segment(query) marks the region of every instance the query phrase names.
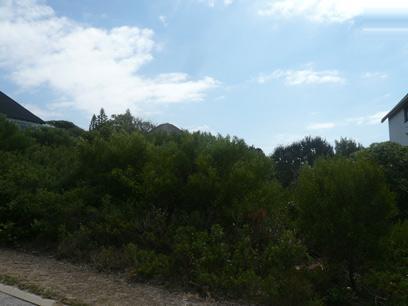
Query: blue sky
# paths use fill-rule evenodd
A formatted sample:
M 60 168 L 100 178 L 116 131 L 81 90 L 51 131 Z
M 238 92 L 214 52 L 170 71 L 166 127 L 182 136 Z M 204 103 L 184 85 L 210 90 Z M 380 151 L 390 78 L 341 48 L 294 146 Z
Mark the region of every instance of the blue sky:
M 269 153 L 279 144 L 286 144 L 308 135 L 321 135 L 331 142 L 343 136 L 356 139 L 366 145 L 388 139 L 388 125 L 380 123 L 380 118 L 405 95 L 408 76 L 408 2 L 396 0 L 168 0 L 141 1 L 125 0 L 112 1 L 90 0 L 0 0 L 0 89 L 46 120 L 53 119 L 71 120 L 82 127 L 87 127 L 92 114 L 102 107 L 110 114 L 123 112 L 128 108 L 136 115 L 158 123 L 169 122 L 183 128 L 237 136 Z

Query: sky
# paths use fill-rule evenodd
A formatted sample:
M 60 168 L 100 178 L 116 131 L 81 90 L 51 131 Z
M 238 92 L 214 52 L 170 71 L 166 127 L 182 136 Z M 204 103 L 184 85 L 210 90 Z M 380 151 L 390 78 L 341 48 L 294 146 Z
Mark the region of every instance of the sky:
M 88 127 L 91 116 L 103 107 L 108 114 L 124 113 L 129 108 L 133 115 L 158 123 L 170 122 L 181 128 L 243 138 L 248 143 L 271 153 L 276 146 L 288 144 L 307 136 L 321 136 L 332 143 L 341 137 L 353 138 L 365 145 L 388 140 L 388 125 L 379 121 L 407 93 L 408 69 L 408 1 L 404 0 L 121 0 L 112 1 L 92 0 L 0 0 L 0 89 L 44 120 L 69 120 L 84 128 Z

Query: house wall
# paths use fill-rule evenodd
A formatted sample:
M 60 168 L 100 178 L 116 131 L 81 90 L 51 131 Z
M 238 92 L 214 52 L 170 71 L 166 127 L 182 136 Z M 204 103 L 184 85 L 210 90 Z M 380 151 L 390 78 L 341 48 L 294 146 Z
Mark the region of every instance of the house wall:
M 390 141 L 398 143 L 402 145 L 408 146 L 408 122 L 404 122 L 404 110 L 402 109 L 396 114 L 391 118 L 389 118 L 389 125 Z

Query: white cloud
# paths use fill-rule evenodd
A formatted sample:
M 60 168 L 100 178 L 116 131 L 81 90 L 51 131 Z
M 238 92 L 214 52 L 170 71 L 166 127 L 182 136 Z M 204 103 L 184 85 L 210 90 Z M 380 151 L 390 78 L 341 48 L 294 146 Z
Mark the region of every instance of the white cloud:
M 199 0 L 199 2 L 205 2 L 207 3 L 209 7 L 215 7 L 216 4 L 221 2 L 225 5 L 223 6 L 229 6 L 236 0 Z
M 335 70 L 327 70 L 317 71 L 311 68 L 299 70 L 276 70 L 269 74 L 262 74 L 258 76 L 257 81 L 258 83 L 263 84 L 273 80 L 280 79 L 284 80 L 285 83 L 290 86 L 300 85 L 334 83 L 339 83 L 341 84 L 345 82 L 345 80 L 341 75 L 339 71 Z
M 362 76 L 363 79 L 377 79 L 384 80 L 389 78 L 388 74 L 379 72 L 365 72 L 367 73 L 363 73 Z
M 127 26 L 104 29 L 84 25 L 65 17 L 58 17 L 51 7 L 38 0 L 0 0 L 0 67 L 8 72 L 11 79 L 25 89 L 45 85 L 56 91 L 64 102 L 60 106 L 72 105 L 76 108 L 92 113 L 103 107 L 109 112 L 121 112 L 128 108 L 140 112 L 148 104 L 157 103 L 172 103 L 202 100 L 208 90 L 217 86 L 218 82 L 209 76 L 195 81 L 183 73 L 172 73 L 149 77 L 143 76 L 140 72 L 140 68 L 152 61 L 156 45 L 153 39 L 153 30 Z
M 307 129 L 310 130 L 315 130 L 330 129 L 334 128 L 336 125 L 335 123 L 331 122 L 325 122 L 323 123 L 313 123 L 307 126 Z
M 386 111 L 382 111 L 370 115 L 355 117 L 347 118 L 340 121 L 336 123 L 334 122 L 322 122 L 312 123 L 307 126 L 307 130 L 316 130 L 331 129 L 337 127 L 352 125 L 360 126 L 367 125 L 373 125 L 380 124 L 382 119 L 387 113 Z
M 160 21 L 164 27 L 167 27 L 168 25 L 167 17 L 163 15 L 160 15 L 159 18 Z
M 372 125 L 379 124 L 381 123 L 381 119 L 387 114 L 387 111 L 382 111 L 371 115 L 356 117 L 354 117 L 346 119 L 347 122 L 356 125 Z
M 310 20 L 317 22 L 342 22 L 350 20 L 358 16 L 365 15 L 394 15 L 404 13 L 408 13 L 408 1 L 404 0 L 267 0 L 265 5 L 257 13 L 263 16 L 279 16 L 287 18 L 298 16 L 303 16 Z

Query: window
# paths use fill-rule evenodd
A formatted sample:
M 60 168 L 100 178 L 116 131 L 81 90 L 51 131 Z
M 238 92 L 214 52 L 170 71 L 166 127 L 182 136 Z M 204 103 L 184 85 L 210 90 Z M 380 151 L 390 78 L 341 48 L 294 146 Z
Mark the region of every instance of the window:
M 404 122 L 407 122 L 408 120 L 408 108 L 407 106 L 404 110 Z

